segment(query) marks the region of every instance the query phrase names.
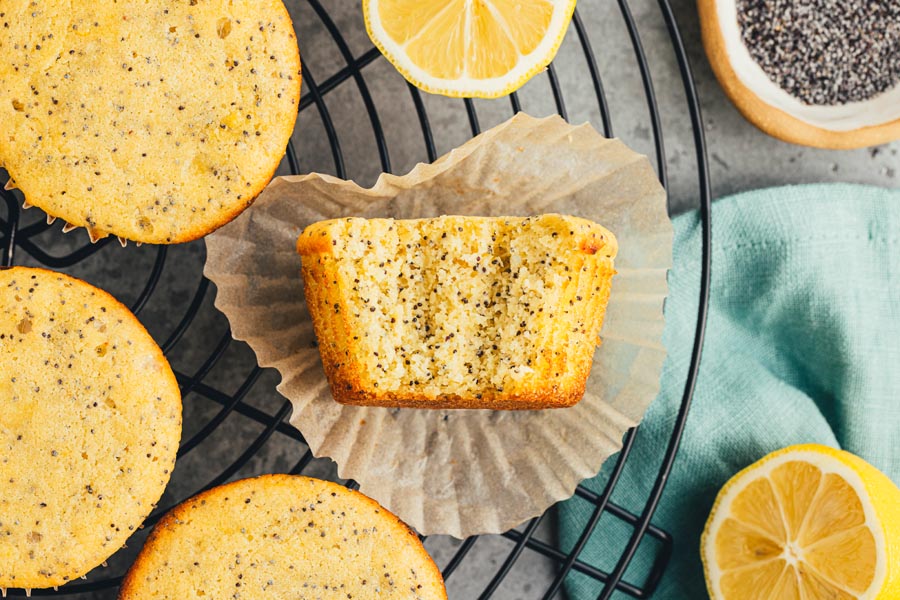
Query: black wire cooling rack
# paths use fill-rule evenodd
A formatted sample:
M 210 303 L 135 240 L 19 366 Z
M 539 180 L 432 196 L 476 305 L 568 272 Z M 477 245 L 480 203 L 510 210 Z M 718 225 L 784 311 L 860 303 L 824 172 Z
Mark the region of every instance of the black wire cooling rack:
M 159 506 L 127 547 L 110 559 L 108 567 L 95 569 L 84 581 L 73 582 L 57 590 L 34 590 L 31 595 L 54 595 L 72 598 L 112 598 L 148 529 L 171 507 L 195 493 L 235 478 L 274 470 L 336 478 L 334 466 L 326 459 L 314 459 L 300 432 L 288 423 L 291 405 L 275 392 L 276 376 L 259 368 L 246 345 L 232 341 L 226 321 L 212 306 L 214 290 L 202 275 L 203 242 L 174 247 L 120 247 L 113 237 L 89 244 L 83 231 L 64 236 L 36 210 L 22 213 L 19 193 L 2 191 L 7 213 L 0 223 L 3 265 L 28 264 L 66 271 L 108 289 L 129 305 L 153 334 L 173 364 L 185 401 L 185 432 L 172 482 Z M 605 489 L 598 494 L 580 486 L 575 494 L 595 507 L 582 534 L 569 552 L 561 552 L 551 539 L 540 538 L 549 521 L 546 514 L 502 535 L 474 537 L 461 541 L 433 537 L 425 540 L 448 582 L 451 598 L 560 597 L 566 575 L 576 571 L 603 585 L 599 598 L 606 599 L 618 593 L 637 598 L 650 597 L 663 574 L 674 546 L 671 536 L 651 523 L 676 455 L 688 412 L 699 366 L 708 302 L 710 267 L 710 183 L 699 105 L 681 34 L 668 0 L 650 0 L 669 39 L 680 79 L 674 86 L 687 108 L 696 170 L 694 182 L 703 230 L 699 308 L 690 369 L 685 375 L 683 399 L 656 480 L 643 508 L 632 511 L 611 502 L 611 496 L 632 449 L 634 431 L 627 433 Z M 379 85 L 379 72 L 398 78 L 371 44 L 355 52 L 342 31 L 349 26 L 318 0 L 294 0 L 288 4 L 294 14 L 304 60 L 303 93 L 298 124 L 317 122 L 321 132 L 299 131 L 297 137 L 318 135 L 327 146 L 333 174 L 347 178 L 349 171 L 341 138 L 341 121 L 333 117 L 335 107 L 361 102 L 365 114 L 359 118 L 374 140 L 374 152 L 367 152 L 373 170 L 391 172 L 390 133 L 383 125 L 372 88 Z M 601 0 L 626 29 L 649 118 L 649 133 L 660 181 L 668 188 L 669 178 L 661 112 L 638 26 L 628 0 Z M 584 81 L 595 97 L 596 125 L 606 136 L 613 136 L 613 117 L 584 13 L 591 8 L 583 1 L 575 15 L 566 41 L 578 44 L 585 69 Z M 609 573 L 578 559 L 591 535 L 604 535 L 597 527 L 604 513 L 629 526 L 633 534 Z M 405 130 L 418 129 L 424 152 L 402 148 L 408 160 L 436 160 L 438 152 L 426 95 L 398 79 L 416 115 L 406 119 Z M 441 130 L 463 131 L 462 139 L 480 132 L 479 110 L 503 110 L 507 117 L 527 107 L 520 93 L 490 102 L 461 100 L 460 123 L 440 123 Z M 652 567 L 642 582 L 626 581 L 623 577 L 642 541 L 650 537 L 659 549 Z M 553 64 L 543 77 L 556 112 L 568 119 L 565 92 Z M 540 565 L 542 588 L 532 585 L 511 591 L 509 585 L 522 564 Z M 288 147 L 282 173 L 300 173 L 305 169 L 294 140 Z M 452 577 L 477 563 L 484 581 L 459 581 L 462 576 Z M 309 40 L 326 39 L 338 53 L 318 51 Z M 319 82 L 313 75 L 330 65 L 332 74 Z M 328 65 L 316 64 L 316 55 L 329 56 Z M 7 590 L 10 595 L 22 596 L 26 590 Z M 485 578 L 485 565 L 493 565 Z

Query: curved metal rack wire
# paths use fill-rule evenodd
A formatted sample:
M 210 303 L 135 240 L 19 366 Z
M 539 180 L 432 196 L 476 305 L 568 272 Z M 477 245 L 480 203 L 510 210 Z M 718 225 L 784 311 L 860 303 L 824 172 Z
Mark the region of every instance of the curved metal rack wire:
M 592 514 L 573 548 L 567 553 L 534 536 L 546 514 L 502 535 L 512 546 L 479 596 L 482 600 L 493 596 L 524 552 L 535 552 L 555 563 L 555 573 L 549 585 L 534 597 L 548 600 L 559 596 L 567 574 L 578 572 L 603 584 L 599 599 L 606 600 L 617 592 L 636 598 L 648 598 L 656 588 L 671 555 L 673 544 L 671 537 L 651 523 L 675 459 L 688 413 L 698 373 L 706 321 L 710 281 L 711 195 L 707 158 L 699 104 L 682 38 L 668 0 L 657 0 L 674 52 L 689 113 L 697 165 L 697 189 L 703 237 L 699 307 L 692 356 L 679 411 L 654 484 L 642 510 L 633 513 L 609 500 L 632 450 L 634 431 L 627 433 L 604 490 L 599 494 L 579 485 L 576 495 L 594 505 Z M 236 459 L 231 460 L 210 479 L 186 487 L 192 491 L 173 502 L 163 501 L 144 524 L 153 526 L 170 507 L 195 493 L 223 483 L 248 469 L 248 465 L 277 433 L 302 448 L 306 445 L 301 433 L 287 422 L 292 405 L 282 399 L 276 411 L 261 409 L 246 399 L 264 372 L 254 363 L 244 362 L 250 368 L 233 393 L 220 389 L 207 377 L 234 343 L 227 328 L 215 342 L 201 349 L 204 357 L 193 371 L 175 369 L 184 397 L 195 395 L 218 406 L 180 446 L 180 460 L 203 444 L 233 414 L 255 422 L 262 428 Z M 336 176 L 346 177 L 347 171 L 337 129 L 324 98 L 352 80 L 363 102 L 373 134 L 382 171 L 391 172 L 391 159 L 381 120 L 362 70 L 382 57 L 375 47 L 355 56 L 327 9 L 317 0 L 305 0 L 336 45 L 345 65 L 325 80 L 316 82 L 307 63 L 304 67 L 304 92 L 298 110 L 316 110 L 329 144 Z M 23 262 L 69 271 L 97 254 L 115 262 L 114 237 L 74 247 L 68 242 L 62 254 L 54 253 L 61 239 L 57 232 L 40 238 L 54 226 L 42 219 L 26 222 L 16 192 L 0 191 L 8 212 L 0 224 L 3 267 L 13 265 L 24 251 L 28 256 Z M 664 187 L 669 183 L 661 118 L 648 62 L 628 0 L 616 0 L 636 57 L 649 114 L 658 175 Z M 580 553 L 605 513 L 631 526 L 633 533 L 610 573 L 578 559 Z M 129 306 L 140 317 L 151 299 L 167 293 L 161 283 L 171 249 L 164 246 L 140 248 L 148 269 L 139 274 L 127 274 L 138 279 L 129 285 L 135 297 Z M 210 282 L 197 271 L 195 288 L 173 330 L 156 337 L 167 356 L 180 346 L 190 346 L 193 338 L 187 331 L 203 311 L 209 311 Z M 613 129 L 609 106 L 588 31 L 577 9 L 571 26 L 585 57 L 604 135 L 612 136 Z M 83 582 L 73 582 L 58 590 L 33 590 L 30 594 L 66 596 L 109 590 L 107 598 L 121 582 L 127 562 L 121 568 L 97 569 Z M 623 577 L 643 539 L 648 537 L 656 540 L 661 549 L 643 583 L 628 582 Z M 437 159 L 435 140 L 422 94 L 413 86 L 408 86 L 423 139 L 427 161 Z M 478 537 L 463 540 L 441 570 L 448 581 L 471 554 Z M 554 65 L 546 71 L 557 113 L 567 119 L 566 104 Z M 480 133 L 479 118 L 474 101 L 463 100 L 471 135 Z M 291 173 L 300 173 L 298 156 L 293 141 L 286 150 L 286 162 Z M 314 459 L 308 448 L 288 472 L 304 473 Z M 507 98 L 513 114 L 522 108 L 518 93 Z M 27 590 L 8 590 L 11 596 L 26 595 Z

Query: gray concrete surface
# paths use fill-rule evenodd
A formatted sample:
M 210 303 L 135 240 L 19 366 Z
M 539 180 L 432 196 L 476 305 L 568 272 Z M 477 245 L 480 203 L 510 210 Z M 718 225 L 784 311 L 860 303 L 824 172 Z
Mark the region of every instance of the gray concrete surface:
M 672 0 L 681 27 L 702 102 L 715 196 L 776 184 L 819 181 L 852 181 L 897 187 L 900 168 L 899 144 L 850 152 L 812 150 L 775 141 L 746 123 L 725 98 L 712 76 L 700 46 L 697 21 L 692 0 Z M 681 212 L 697 205 L 696 161 L 683 92 L 670 41 L 655 0 L 631 0 L 630 5 L 641 34 L 659 100 L 669 174 L 672 212 Z M 653 153 L 652 131 L 636 61 L 618 3 L 613 0 L 582 0 L 578 7 L 594 48 L 609 102 L 614 133 L 641 152 Z M 386 61 L 380 58 L 362 71 L 382 123 L 393 172 L 403 173 L 427 156 L 408 86 Z M 265 428 L 240 414 L 232 413 L 203 444 L 180 460 L 162 505 L 168 506 L 210 482 L 250 447 Z M 200 284 L 204 249 L 202 242 L 170 248 L 160 282 L 140 316 L 159 342 L 167 340 L 188 309 Z M 338 134 L 348 177 L 370 186 L 381 170 L 372 129 L 358 86 L 352 79 L 327 94 L 324 100 Z M 146 282 L 158 250 L 149 247 L 121 249 L 112 244 L 81 263 L 65 270 L 107 288 L 127 303 L 135 301 Z M 324 26 L 306 0 L 288 0 L 300 41 L 306 73 L 321 84 L 347 64 Z M 573 29 L 563 45 L 556 66 L 570 120 L 601 123 L 582 51 Z M 448 582 L 452 599 L 476 599 L 513 546 L 506 538 L 492 536 L 480 539 Z M 227 323 L 212 305 L 212 290 L 206 297 L 196 318 L 169 356 L 179 373 L 196 371 L 227 332 Z M 554 563 L 527 549 L 494 597 L 509 600 L 540 598 L 554 575 Z M 302 171 L 337 172 L 320 113 L 313 107 L 300 115 L 295 141 Z M 424 96 L 439 155 L 470 138 L 471 132 L 462 101 Z M 302 456 L 306 447 L 277 432 L 232 477 L 291 469 Z M 241 343 L 232 343 L 204 383 L 229 395 L 238 391 L 256 364 L 251 351 Z M 356 0 L 323 0 L 323 5 L 341 31 L 354 57 L 370 49 Z M 194 392 L 185 397 L 186 441 L 218 413 L 222 405 Z M 249 405 L 274 415 L 285 402 L 274 390 L 278 375 L 265 371 L 244 398 Z M 547 75 L 540 75 L 521 90 L 522 108 L 535 116 L 555 112 Z M 86 242 L 84 232 L 62 236 L 58 225 L 33 240 L 37 247 L 59 257 Z M 474 102 L 483 129 L 512 116 L 508 100 Z M 92 573 L 91 580 L 121 574 L 143 541 L 142 533 L 104 569 Z M 430 538 L 426 546 L 444 567 L 460 544 L 448 538 Z M 326 459 L 314 461 L 304 473 L 334 478 L 334 465 Z M 536 537 L 553 543 L 552 513 Z M 22 249 L 15 260 L 20 264 L 36 264 Z M 69 597 L 114 598 L 111 591 Z M 24 214 L 26 222 L 41 218 L 32 211 Z

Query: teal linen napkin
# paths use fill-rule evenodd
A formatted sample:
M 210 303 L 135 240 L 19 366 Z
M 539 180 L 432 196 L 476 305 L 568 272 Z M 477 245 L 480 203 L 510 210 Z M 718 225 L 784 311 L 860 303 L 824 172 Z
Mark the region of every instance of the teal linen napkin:
M 796 443 L 813 442 L 842 447 L 862 457 L 900 483 L 900 191 L 842 184 L 782 187 L 746 193 L 717 201 L 714 206 L 711 302 L 702 367 L 680 452 L 653 523 L 674 535 L 674 553 L 654 599 L 694 599 L 707 597 L 699 553 L 700 536 L 718 489 L 737 471 L 774 450 Z M 696 212 L 675 218 L 675 261 L 671 274 L 664 341 L 670 353 L 662 373 L 662 391 L 646 414 L 612 501 L 639 513 L 652 485 L 679 406 L 690 357 L 697 312 L 701 231 Z M 607 571 L 612 568 L 632 529 L 606 514 L 579 559 Z M 560 545 L 566 552 L 573 546 L 594 506 L 576 497 L 559 505 Z M 641 585 L 658 550 L 654 541 L 643 542 L 625 580 Z M 576 572 L 565 580 L 570 600 L 594 600 L 602 587 L 594 580 Z M 601 490 L 614 459 L 586 487 Z

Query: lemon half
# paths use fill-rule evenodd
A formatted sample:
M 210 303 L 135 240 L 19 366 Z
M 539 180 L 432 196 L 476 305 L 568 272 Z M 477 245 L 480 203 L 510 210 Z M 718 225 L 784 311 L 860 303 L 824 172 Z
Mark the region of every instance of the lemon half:
M 900 489 L 876 468 L 850 453 L 818 445 L 799 445 L 774 452 L 734 476 L 719 493 L 701 540 L 702 556 L 708 588 L 712 599 L 843 600 L 899 598 L 900 591 Z
M 364 17 L 369 36 L 378 48 L 409 82 L 425 91 L 446 96 L 493 98 L 512 93 L 548 65 L 555 55 L 564 37 L 576 4 L 575 0 L 363 0 Z

